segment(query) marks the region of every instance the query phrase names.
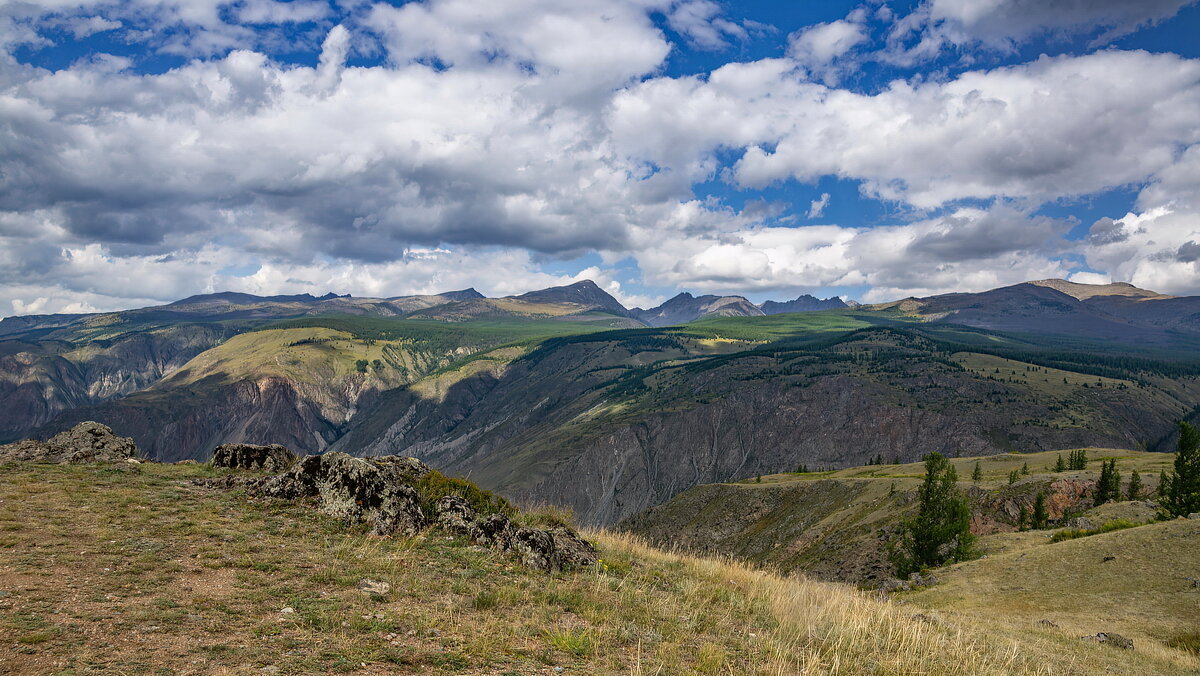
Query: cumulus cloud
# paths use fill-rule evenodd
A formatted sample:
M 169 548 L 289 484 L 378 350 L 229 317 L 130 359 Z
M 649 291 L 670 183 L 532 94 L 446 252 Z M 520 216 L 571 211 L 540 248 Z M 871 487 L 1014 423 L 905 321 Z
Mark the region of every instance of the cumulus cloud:
M 899 79 L 866 94 L 837 87 L 837 79 L 865 45 L 870 21 L 890 20 L 881 7 L 793 33 L 785 56 L 729 65 L 691 77 L 662 76 L 679 36 L 696 48 L 719 49 L 765 28 L 728 20 L 710 0 L 511 0 L 430 0 L 399 5 L 360 3 L 347 12 L 324 2 L 138 0 L 128 3 L 91 1 L 10 5 L 0 27 L 4 46 L 44 40 L 44 22 L 80 19 L 80 30 L 115 30 L 159 50 L 197 57 L 161 74 L 139 72 L 130 58 L 93 54 L 55 72 L 17 63 L 9 53 L 0 73 L 0 313 L 112 307 L 224 288 L 265 293 L 340 291 L 364 295 L 396 295 L 476 285 L 489 294 L 513 293 L 590 276 L 627 303 L 649 306 L 658 299 L 612 271 L 631 257 L 650 287 L 739 293 L 799 287 L 868 286 L 868 299 L 992 286 L 1043 277 L 1097 274 L 1173 292 L 1197 290 L 1200 190 L 1200 62 L 1172 55 L 1110 50 L 931 78 Z M 739 210 L 697 192 L 697 184 L 723 181 L 744 192 L 795 181 L 813 184 L 827 175 L 858 183 L 864 196 L 889 201 L 893 224 L 792 227 L 787 203 L 752 194 Z M 1141 187 L 1134 211 L 1099 219 L 1080 243 L 1062 239 L 1072 224 L 1036 214 L 1043 202 L 1131 185 Z M 1001 45 L 1034 33 L 995 23 L 948 0 L 931 0 L 920 10 L 939 18 L 912 35 L 961 30 L 963 43 Z M 1045 20 L 1039 30 L 1138 25 L 1175 11 L 1157 0 L 1142 12 L 1093 12 L 1045 2 L 1086 21 Z M 271 57 L 272 25 L 308 25 L 300 39 L 315 57 L 306 67 Z M 597 251 L 605 264 L 571 275 L 540 272 L 547 258 L 567 259 Z M 828 193 L 808 204 L 808 218 L 822 217 Z M 373 49 L 384 61 L 367 67 L 354 57 Z
M 746 148 L 731 176 L 744 188 L 757 188 L 788 179 L 811 182 L 827 174 L 862 181 L 866 194 L 927 209 L 957 200 L 1000 196 L 1041 201 L 1142 182 L 1175 164 L 1179 147 L 1200 141 L 1200 62 L 1166 54 L 1106 51 L 1080 57 L 1045 57 L 1024 65 L 965 73 L 947 82 L 896 82 L 874 96 L 826 87 L 797 76 L 794 64 L 783 59 L 725 66 L 706 78 L 655 79 L 636 86 L 615 100 L 612 125 L 619 144 L 660 165 L 685 169 L 689 176 L 702 175 L 712 148 L 721 146 Z M 639 148 L 631 139 L 644 139 Z
M 838 226 L 780 227 L 740 227 L 733 230 L 678 237 L 669 251 L 647 250 L 635 254 L 643 274 L 654 283 L 685 288 L 702 288 L 730 293 L 761 292 L 801 287 L 871 286 L 864 300 L 876 302 L 907 296 L 991 288 L 1033 279 L 1067 276 L 1071 266 L 1056 259 L 1059 248 L 1057 237 L 1069 227 L 1069 223 L 1026 214 L 1004 204 L 987 209 L 961 208 L 943 216 L 901 225 L 864 228 Z
M 829 193 L 823 193 L 818 199 L 811 202 L 807 214 L 808 218 L 812 219 L 821 217 L 829 203 L 831 197 Z
M 975 45 L 1008 52 L 1032 38 L 1047 35 L 1094 35 L 1092 45 L 1100 45 L 1132 32 L 1140 27 L 1173 17 L 1182 7 L 1192 4 L 1197 0 L 1012 0 L 925 0 L 908 15 L 897 20 L 888 35 L 889 49 L 888 60 L 906 64 L 934 57 L 947 46 L 960 47 Z
M 869 40 L 867 27 L 862 21 L 865 17 L 863 11 L 857 10 L 850 18 L 826 23 L 815 24 L 793 34 L 789 37 L 788 56 L 801 64 L 813 75 L 831 85 L 837 84 L 842 75 L 842 70 L 836 64 L 855 48 Z

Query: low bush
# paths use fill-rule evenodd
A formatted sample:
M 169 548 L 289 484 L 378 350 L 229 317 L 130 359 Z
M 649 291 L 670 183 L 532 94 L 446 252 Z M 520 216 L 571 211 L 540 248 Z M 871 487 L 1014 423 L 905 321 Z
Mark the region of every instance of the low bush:
M 1180 649 L 1200 655 L 1200 632 L 1190 632 L 1167 640 L 1166 643 L 1169 647 Z
M 1138 526 L 1143 524 L 1126 519 L 1117 519 L 1106 523 L 1094 529 L 1074 529 L 1070 528 L 1061 530 L 1055 533 L 1051 538 L 1051 542 L 1054 543 L 1130 528 Z
M 433 469 L 414 485 L 420 497 L 422 509 L 430 519 L 435 516 L 434 507 L 439 499 L 445 496 L 452 495 L 463 498 L 481 516 L 500 514 L 511 517 L 517 515 L 517 509 L 504 498 L 480 487 L 470 480 L 460 478 L 448 477 Z

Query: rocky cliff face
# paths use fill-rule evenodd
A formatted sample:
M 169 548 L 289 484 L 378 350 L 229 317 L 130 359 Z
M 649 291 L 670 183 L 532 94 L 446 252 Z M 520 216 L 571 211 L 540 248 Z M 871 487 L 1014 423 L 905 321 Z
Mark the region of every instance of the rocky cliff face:
M 59 341 L 12 340 L 0 342 L 0 439 L 24 436 L 44 425 L 65 411 L 91 405 L 147 388 L 200 353 L 216 345 L 225 338 L 227 332 L 217 327 L 197 325 L 182 325 L 145 333 L 135 333 L 112 340 L 99 340 L 75 344 Z
M 767 301 L 758 306 L 762 312 L 767 315 L 798 312 L 806 312 L 833 309 L 843 309 L 849 306 L 837 296 L 824 299 L 819 299 L 811 295 L 806 294 L 785 302 Z
M 407 453 L 479 480 L 484 485 L 517 498 L 571 506 L 583 524 L 611 524 L 694 486 L 792 469 L 799 465 L 843 467 L 861 464 L 878 455 L 910 462 L 933 450 L 973 454 L 1044 450 L 1091 445 L 1131 447 L 1158 434 L 1189 409 L 1187 403 L 1158 390 L 1079 388 L 1074 395 L 1082 424 L 1060 423 L 1060 403 L 1014 385 L 987 379 L 919 352 L 866 344 L 853 361 L 822 361 L 810 356 L 731 355 L 709 368 L 672 363 L 670 348 L 648 354 L 633 343 L 564 342 L 515 363 L 503 374 L 464 379 L 437 402 L 403 389 L 382 395 L 377 405 L 335 447 L 363 454 Z M 624 364 L 651 362 L 663 358 L 656 366 L 631 369 Z M 865 356 L 878 348 L 878 362 Z

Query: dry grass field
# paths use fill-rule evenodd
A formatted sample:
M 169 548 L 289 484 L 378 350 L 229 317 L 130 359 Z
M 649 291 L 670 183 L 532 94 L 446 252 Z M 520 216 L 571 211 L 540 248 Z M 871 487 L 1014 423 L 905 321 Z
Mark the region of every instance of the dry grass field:
M 0 471 L 0 674 L 303 674 L 315 673 L 622 674 L 1089 674 L 1111 669 L 1127 674 L 1184 673 L 1198 664 L 1182 650 L 1118 651 L 1013 618 L 989 617 L 968 603 L 962 612 L 944 599 L 887 602 L 849 587 L 778 576 L 739 564 L 656 551 L 627 536 L 593 533 L 604 563 L 558 576 L 532 572 L 508 557 L 431 531 L 412 539 L 375 538 L 299 504 L 250 500 L 240 493 L 193 486 L 189 480 L 219 473 L 201 465 L 58 466 L 9 464 Z M 367 593 L 359 588 L 364 580 L 387 583 L 385 593 Z

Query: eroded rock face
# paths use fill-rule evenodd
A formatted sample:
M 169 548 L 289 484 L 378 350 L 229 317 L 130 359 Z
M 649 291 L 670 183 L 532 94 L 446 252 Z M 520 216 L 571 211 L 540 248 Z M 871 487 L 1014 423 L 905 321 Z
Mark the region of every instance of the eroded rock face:
M 285 471 L 297 462 L 298 456 L 288 448 L 278 444 L 263 446 L 250 444 L 235 443 L 219 445 L 214 451 L 212 458 L 212 466 L 217 467 L 252 470 Z
M 372 524 L 372 533 L 379 535 L 415 535 L 426 525 L 417 493 L 407 482 L 403 467 L 385 463 L 378 464 L 341 453 L 305 457 L 285 473 L 265 480 L 251 490 L 256 494 L 283 499 L 318 498 L 322 512 L 354 522 L 366 522 Z
M 489 546 L 517 555 L 526 566 L 546 572 L 556 572 L 572 567 L 591 565 L 597 562 L 596 551 L 592 545 L 569 529 L 562 527 L 546 530 L 522 527 L 514 523 L 507 516 L 496 514 L 480 519 L 477 513 L 461 497 L 447 496 L 440 499 L 435 506 L 438 524 L 447 531 L 469 538 L 477 544 Z
M 59 433 L 46 442 L 26 440 L 0 447 L 0 461 L 21 461 L 59 463 L 118 462 L 138 457 L 138 449 L 131 438 L 117 436 L 108 426 L 95 422 L 81 422 L 69 430 Z

